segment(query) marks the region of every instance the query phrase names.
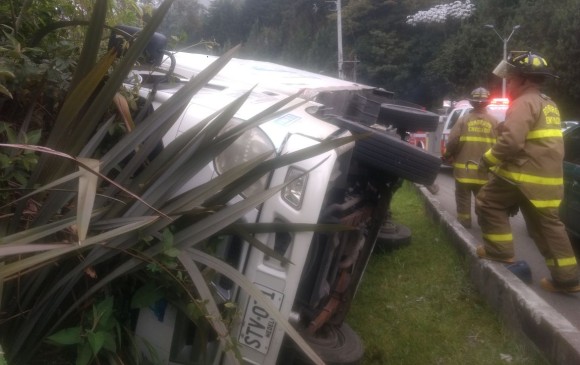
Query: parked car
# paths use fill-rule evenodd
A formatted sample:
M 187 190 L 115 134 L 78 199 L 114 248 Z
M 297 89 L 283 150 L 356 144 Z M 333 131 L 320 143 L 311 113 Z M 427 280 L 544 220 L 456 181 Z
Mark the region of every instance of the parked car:
M 362 340 L 344 321 L 378 237 L 384 234 L 383 225 L 388 221 L 390 200 L 403 179 L 426 185 L 433 183 L 440 167 L 440 158 L 402 140 L 403 133 L 420 129 L 428 131 L 437 129 L 438 115 L 399 103 L 392 92 L 270 63 L 234 58 L 216 77 L 193 98 L 164 139 L 164 147 L 229 102 L 252 89 L 250 96 L 231 121 L 231 125 L 242 123 L 279 101 L 301 90 L 302 96 L 272 120 L 249 130 L 205 168 L 205 180 L 190 181 L 181 190 L 191 189 L 258 155 L 268 152 L 281 155 L 300 150 L 329 139 L 356 134 L 365 136 L 359 140 L 319 156 L 278 168 L 233 200 L 238 201 L 258 191 L 294 180 L 292 184 L 243 218 L 245 223 L 338 223 L 358 227 L 354 232 L 276 232 L 260 234 L 256 238 L 293 263 L 288 265 L 247 244 L 240 236 L 234 235 L 219 238 L 218 252 L 267 296 L 327 364 L 355 364 L 363 358 Z M 240 314 L 234 325 L 233 336 L 238 342 L 241 354 L 246 364 L 280 364 L 306 360 L 259 302 L 238 288 L 225 276 L 211 282 L 218 302 L 235 302 Z M 211 356 L 211 364 L 224 364 L 217 341 L 212 337 L 199 339 L 203 334 L 174 306 L 141 310 L 135 332 L 155 348 L 162 364 L 195 364 L 202 356 Z M 165 52 L 169 59 L 158 68 L 134 71 L 134 78 L 139 81 L 142 98 L 152 98 L 153 110 L 183 86 L 184 82 L 214 62 L 217 57 L 200 54 Z
M 565 225 L 571 239 L 575 244 L 576 248 L 580 250 L 580 227 L 578 223 L 580 222 L 580 125 L 575 125 L 566 130 L 564 134 L 565 155 L 564 160 L 564 196 L 560 208 L 560 213 L 561 219 Z
M 450 131 L 458 120 L 463 116 L 469 113 L 473 108 L 468 100 L 462 100 L 457 103 L 452 111 L 448 115 L 444 125 L 440 142 L 440 148 L 441 156 L 443 156 L 446 150 L 446 146 Z M 504 122 L 506 112 L 509 106 L 509 99 L 505 98 L 493 98 L 486 108 L 489 114 L 495 117 L 500 122 Z
M 561 124 L 562 128 L 562 132 L 563 132 L 570 128 L 575 126 L 580 125 L 580 122 L 578 121 L 562 121 Z

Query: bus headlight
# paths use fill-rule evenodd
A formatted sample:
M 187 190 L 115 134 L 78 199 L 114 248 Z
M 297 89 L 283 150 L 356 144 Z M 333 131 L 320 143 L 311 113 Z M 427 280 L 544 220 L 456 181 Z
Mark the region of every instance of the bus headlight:
M 214 162 L 216 170 L 220 175 L 232 168 L 243 163 L 251 160 L 268 152 L 272 152 L 270 158 L 274 157 L 275 153 L 275 147 L 267 135 L 260 129 L 260 128 L 256 127 L 245 132 L 241 135 L 225 150 L 215 158 Z M 268 175 L 264 175 L 252 185 L 243 191 L 242 195 L 246 197 L 265 190 L 268 182 Z M 224 129 L 227 130 L 243 122 L 238 119 L 232 119 Z

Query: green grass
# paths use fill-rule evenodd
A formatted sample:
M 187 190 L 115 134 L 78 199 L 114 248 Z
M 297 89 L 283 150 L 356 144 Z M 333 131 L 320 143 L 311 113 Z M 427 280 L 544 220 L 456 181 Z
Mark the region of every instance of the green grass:
M 478 295 L 467 275 L 466 262 L 453 246 L 445 232 L 428 215 L 424 204 L 415 188 L 409 182 L 396 192 L 391 206 L 393 220 L 409 227 L 412 231 L 412 241 L 410 245 L 388 253 L 374 253 L 370 261 L 348 317 L 347 321 L 362 338 L 365 345 L 365 356 L 364 365 L 378 364 L 429 365 L 444 364 L 448 365 L 519 364 L 533 365 L 549 363 L 520 335 L 503 326 L 499 318 Z

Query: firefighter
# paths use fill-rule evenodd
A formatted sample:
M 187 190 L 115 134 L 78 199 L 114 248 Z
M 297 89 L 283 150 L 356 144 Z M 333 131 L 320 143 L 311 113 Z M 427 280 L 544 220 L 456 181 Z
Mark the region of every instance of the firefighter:
M 558 210 L 563 194 L 563 142 L 558 108 L 550 98 L 540 92 L 540 86 L 549 77 L 557 77 L 551 72 L 545 59 L 532 52 L 511 53 L 508 59 L 501 62 L 493 71 L 495 75 L 507 79 L 507 90 L 512 100 L 496 144 L 484 154 L 479 163 L 481 169 L 495 171 L 490 180 L 480 191 L 476 198 L 476 210 L 483 237 L 483 245 L 477 248 L 478 257 L 508 263 L 514 262 L 514 245 L 508 214 L 518 206 L 522 213 L 530 236 L 545 259 L 552 278 L 543 278 L 539 284 L 547 291 L 571 293 L 580 291 L 576 258 L 564 226 L 559 218 Z
M 465 164 L 469 161 L 479 161 L 482 156 L 496 141 L 496 129 L 499 121 L 488 113 L 486 107 L 489 102 L 490 92 L 481 86 L 472 91 L 470 102 L 473 108 L 469 113 L 461 117 L 451 130 L 443 159 L 451 161 L 455 180 L 455 194 L 457 214 L 457 218 L 460 224 L 467 228 L 472 228 L 471 206 L 472 195 L 476 196 L 480 189 L 488 180 L 488 172 L 479 170 L 476 164 Z

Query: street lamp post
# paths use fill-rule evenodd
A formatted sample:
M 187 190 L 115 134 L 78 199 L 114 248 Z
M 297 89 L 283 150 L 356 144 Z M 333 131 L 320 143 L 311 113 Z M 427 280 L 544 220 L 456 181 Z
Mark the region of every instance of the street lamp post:
M 507 59 L 507 44 L 516 30 L 521 27 L 519 26 L 521 25 L 516 25 L 513 27 L 511 32 L 507 38 L 502 37 L 496 30 L 494 25 L 490 24 L 486 24 L 485 27 L 490 28 L 495 32 L 503 43 L 503 60 L 506 61 Z M 502 97 L 505 98 L 506 96 L 506 80 L 504 77 L 502 80 Z

